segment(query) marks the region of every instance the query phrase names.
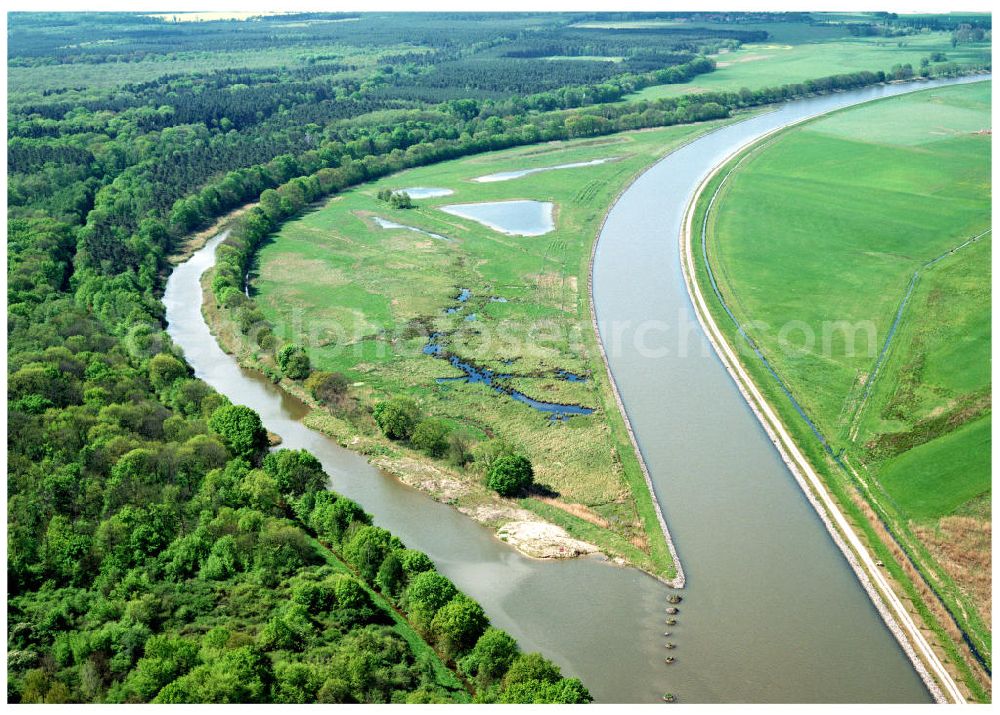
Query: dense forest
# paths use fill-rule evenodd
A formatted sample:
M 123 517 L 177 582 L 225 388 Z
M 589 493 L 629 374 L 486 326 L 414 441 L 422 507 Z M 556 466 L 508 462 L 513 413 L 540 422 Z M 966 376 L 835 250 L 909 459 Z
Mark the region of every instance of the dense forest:
M 258 243 L 281 222 L 322 196 L 404 168 L 521 144 L 719 118 L 748 107 L 887 80 L 884 70 L 844 74 L 778 87 L 647 101 L 622 101 L 645 86 L 683 82 L 715 68 L 707 53 L 767 38 L 758 27 L 785 15 L 695 16 L 684 31 L 580 30 L 570 27 L 594 15 L 285 15 L 255 20 L 186 23 L 133 14 L 14 14 L 9 19 L 8 182 L 8 700 L 14 702 L 588 702 L 588 690 L 538 654 L 525 654 L 419 552 L 409 549 L 358 505 L 330 491 L 318 461 L 306 452 L 272 450 L 259 418 L 195 378 L 164 330 L 161 294 L 169 263 L 185 237 L 235 208 L 259 200 L 230 242 L 213 290 L 235 310 L 248 308 L 233 296 Z M 613 55 L 617 61 L 545 59 Z

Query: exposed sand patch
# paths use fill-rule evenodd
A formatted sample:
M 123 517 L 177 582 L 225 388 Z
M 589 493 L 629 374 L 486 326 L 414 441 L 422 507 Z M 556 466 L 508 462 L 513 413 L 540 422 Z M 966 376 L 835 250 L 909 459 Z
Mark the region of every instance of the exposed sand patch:
M 441 501 L 449 502 L 463 496 L 469 492 L 469 487 L 461 481 L 449 476 L 433 465 L 408 457 L 395 458 L 385 457 L 378 457 L 371 460 L 372 464 L 383 470 L 392 474 L 405 483 L 433 495 Z
M 505 524 L 496 532 L 500 539 L 512 545 L 524 554 L 537 558 L 570 558 L 596 552 L 597 548 L 590 544 L 570 537 L 564 529 L 549 523 L 536 521 L 516 521 Z
M 535 558 L 568 558 L 600 552 L 596 546 L 573 538 L 561 527 L 543 521 L 535 514 L 489 494 L 482 494 L 491 501 L 473 506 L 461 506 L 457 509 L 480 523 L 491 527 L 501 523 L 497 533 L 498 537 L 525 555 Z M 372 464 L 398 478 L 402 482 L 428 493 L 440 502 L 452 503 L 462 498 L 476 497 L 476 493 L 482 490 L 432 465 L 410 457 L 378 457 L 371 460 Z
M 526 277 L 540 288 L 548 289 L 557 288 L 561 288 L 566 278 L 560 273 L 549 272 L 540 274 L 531 274 Z
M 518 521 L 537 521 L 538 517 L 534 513 L 524 509 L 503 504 L 482 504 L 474 507 L 459 507 L 459 511 L 471 517 L 478 522 L 486 524 L 501 522 Z

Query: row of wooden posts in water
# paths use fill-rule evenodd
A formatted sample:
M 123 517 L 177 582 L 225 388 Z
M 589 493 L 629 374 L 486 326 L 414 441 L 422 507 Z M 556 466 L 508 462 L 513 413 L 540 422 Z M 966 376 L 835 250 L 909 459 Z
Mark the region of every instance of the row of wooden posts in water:
M 679 613 L 679 609 L 676 604 L 681 603 L 682 597 L 677 594 L 671 594 L 667 600 L 671 605 L 666 608 L 667 617 L 665 623 L 668 626 L 676 626 L 677 620 L 675 616 Z M 664 702 L 671 703 L 676 701 L 675 693 L 668 692 L 663 694 L 662 699 Z M 669 665 L 675 662 L 675 658 L 672 654 L 664 658 L 664 662 Z M 665 644 L 665 649 L 672 650 L 676 648 L 676 644 L 668 640 Z M 672 635 L 669 630 L 664 632 L 664 636 L 668 638 Z

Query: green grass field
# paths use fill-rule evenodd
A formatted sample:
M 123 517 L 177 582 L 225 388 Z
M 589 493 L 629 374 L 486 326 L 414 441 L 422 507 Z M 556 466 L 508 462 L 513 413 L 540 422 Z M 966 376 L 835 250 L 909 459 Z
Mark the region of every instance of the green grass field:
M 898 506 L 916 519 L 931 520 L 956 513 L 964 505 L 987 493 L 983 489 L 983 477 L 990 474 L 991 416 L 987 415 L 929 442 L 922 444 L 885 463 L 880 471 L 880 480 L 885 488 L 895 496 Z
M 990 62 L 991 50 L 989 42 L 951 46 L 950 33 L 938 32 L 895 38 L 869 37 L 848 37 L 843 29 L 831 30 L 828 36 L 820 38 L 802 33 L 776 34 L 765 43 L 747 43 L 739 50 L 714 56 L 717 66 L 714 72 L 697 76 L 690 83 L 652 86 L 628 96 L 627 100 L 660 98 L 701 91 L 737 91 L 744 87 L 751 89 L 801 82 L 831 75 L 861 71 L 888 71 L 896 64 L 911 64 L 915 71 L 919 70 L 920 60 L 934 52 L 944 52 L 949 62 L 976 65 Z
M 444 418 L 477 439 L 500 435 L 522 446 L 536 466 L 536 481 L 559 493 L 562 502 L 576 505 L 572 514 L 535 500 L 524 500 L 524 505 L 646 568 L 669 575 L 672 570 L 645 485 L 611 395 L 591 325 L 587 287 L 591 248 L 604 214 L 616 195 L 633 176 L 677 145 L 717 125 L 703 124 L 629 133 L 605 138 L 553 143 L 480 155 L 408 171 L 347 192 L 286 226 L 260 251 L 259 272 L 253 283 L 257 301 L 281 337 L 307 343 L 316 368 L 343 371 L 357 384 L 354 391 L 368 401 L 402 393 L 417 399 L 426 412 Z M 435 378 L 460 376 L 459 370 L 422 352 L 428 331 L 441 332 L 446 348 L 487 368 L 513 375 L 508 384 L 535 399 L 594 407 L 595 413 L 552 424 L 545 415 L 479 384 L 437 383 Z M 555 231 L 536 237 L 509 236 L 438 210 L 444 204 L 506 199 L 533 199 L 555 203 Z M 415 201 L 416 208 L 394 210 L 375 196 L 379 190 L 416 186 L 452 188 L 452 196 Z M 614 157 L 606 164 L 540 173 L 509 181 L 478 184 L 470 179 L 495 172 L 542 167 Z M 450 243 L 408 230 L 379 228 L 375 216 L 451 238 Z M 473 294 L 460 313 L 445 314 L 463 287 Z M 558 379 L 557 369 L 590 376 L 584 383 Z
M 716 241 L 710 244 L 717 274 L 730 294 L 729 304 L 742 322 L 764 321 L 752 334 L 767 347 L 780 374 L 787 374 L 801 393 L 800 400 L 828 436 L 845 438 L 875 355 L 889 331 L 913 273 L 925 263 L 989 227 L 989 136 L 975 133 L 989 127 L 989 85 L 984 83 L 889 100 L 865 109 L 840 113 L 788 134 L 744 163 L 725 187 L 715 225 Z M 978 379 L 988 381 L 988 371 L 979 370 Z M 977 326 L 982 324 L 981 314 L 969 319 Z M 946 270 L 947 262 L 937 265 L 931 272 Z
M 990 85 L 986 82 L 920 92 L 842 111 L 786 131 L 729 164 L 703 195 L 700 212 L 721 182 L 722 187 L 708 222 L 708 258 L 727 304 L 830 443 L 859 474 L 874 505 L 988 659 L 991 643 L 989 574 L 991 281 L 990 189 Z M 744 363 L 878 554 L 885 553 L 849 496 L 857 485 L 825 455 L 815 437 L 756 357 L 744 350 Z M 735 346 L 741 342 L 731 321 L 716 302 L 712 312 Z M 916 279 L 884 358 L 879 356 L 916 272 Z M 711 293 L 703 264 L 697 280 Z

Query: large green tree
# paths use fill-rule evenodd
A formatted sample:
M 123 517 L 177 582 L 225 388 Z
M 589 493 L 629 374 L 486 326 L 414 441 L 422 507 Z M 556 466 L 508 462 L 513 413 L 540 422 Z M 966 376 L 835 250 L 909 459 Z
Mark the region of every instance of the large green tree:
M 415 402 L 407 398 L 396 398 L 376 403 L 373 410 L 373 416 L 380 429 L 389 438 L 395 440 L 405 440 L 410 438 L 419 420 L 420 412 Z
M 514 497 L 522 494 L 532 485 L 534 473 L 530 460 L 522 455 L 509 455 L 498 458 L 491 466 L 488 476 L 488 486 L 499 494 L 506 497 Z
M 440 651 L 449 658 L 455 658 L 471 649 L 488 625 L 488 620 L 481 606 L 463 594 L 458 594 L 438 610 L 431 623 L 431 630 Z
M 449 447 L 449 438 L 450 430 L 443 420 L 436 418 L 426 418 L 418 423 L 414 429 L 410 439 L 412 446 L 424 452 L 432 457 L 439 458 L 445 455 Z
M 297 496 L 303 493 L 320 489 L 325 485 L 327 478 L 318 459 L 306 450 L 294 450 L 282 449 L 265 456 L 262 464 L 264 471 L 276 480 L 281 493 Z
M 267 434 L 257 413 L 248 407 L 240 405 L 227 405 L 215 410 L 209 421 L 210 428 L 221 436 L 234 455 L 256 461 L 266 449 L 268 444 Z
M 281 348 L 276 355 L 276 361 L 283 374 L 290 379 L 304 379 L 308 377 L 310 372 L 310 361 L 308 356 L 302 347 L 290 344 Z

